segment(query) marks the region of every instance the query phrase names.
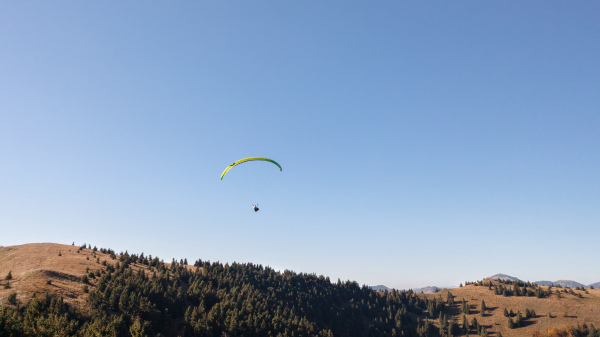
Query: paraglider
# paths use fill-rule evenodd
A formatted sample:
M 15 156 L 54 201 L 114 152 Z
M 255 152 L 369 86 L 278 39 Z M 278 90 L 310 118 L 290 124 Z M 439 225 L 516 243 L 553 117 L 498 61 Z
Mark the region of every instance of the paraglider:
M 263 157 L 250 157 L 242 159 L 241 159 L 234 162 L 227 167 L 223 172 L 221 176 L 221 181 L 229 171 L 229 170 L 238 165 L 244 163 L 251 161 L 262 161 L 269 162 L 275 165 L 282 171 L 282 167 L 275 161 L 271 159 Z M 252 207 L 255 212 L 259 211 L 258 204 L 258 203 L 252 205 Z
M 221 181 L 229 170 L 234 167 L 240 164 L 250 161 L 265 161 L 270 162 L 274 164 L 281 169 L 279 170 L 282 171 L 282 168 L 278 163 L 271 159 L 262 157 L 250 157 L 248 158 L 241 159 L 239 160 L 234 162 L 227 167 L 223 172 L 221 176 Z

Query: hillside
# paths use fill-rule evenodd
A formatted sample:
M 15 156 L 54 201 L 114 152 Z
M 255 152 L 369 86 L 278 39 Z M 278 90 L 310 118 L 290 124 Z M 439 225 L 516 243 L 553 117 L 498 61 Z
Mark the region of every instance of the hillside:
M 552 295 L 542 298 L 522 296 L 510 296 L 496 295 L 494 289 L 490 290 L 489 286 L 470 284 L 459 288 L 451 289 L 444 289 L 434 294 L 427 294 L 419 295 L 432 299 L 437 297 L 447 300 L 448 292 L 452 294 L 455 305 L 448 311 L 448 319 L 454 318 L 461 324 L 463 315 L 460 311 L 463 298 L 467 303 L 471 312 L 466 317 L 470 323 L 474 317 L 482 325 L 486 327 L 489 336 L 496 336 L 499 331 L 504 337 L 519 336 L 528 336 L 535 331 L 547 332 L 550 327 L 561 328 L 567 326 L 588 325 L 592 324 L 596 327 L 600 327 L 600 289 L 588 289 L 584 291 L 571 289 L 573 294 L 569 293 L 565 288 L 552 288 Z M 508 328 L 508 318 L 504 316 L 504 308 L 515 313 L 519 312 L 525 317 L 526 310 L 535 311 L 536 317 L 525 320 L 525 326 L 513 329 Z M 484 316 L 480 315 L 482 300 L 488 309 Z M 494 281 L 495 286 L 503 286 L 509 288 L 514 286 Z M 539 287 L 547 292 L 548 287 Z M 560 297 L 556 292 L 560 290 Z M 552 318 L 547 317 L 550 312 Z M 439 325 L 435 319 L 434 324 Z
M 323 336 L 384 336 L 395 335 L 414 336 L 421 327 L 412 315 L 426 305 L 426 301 L 409 292 L 378 292 L 350 281 L 333 283 L 326 277 L 287 271 L 280 273 L 268 267 L 250 264 L 224 264 L 197 260 L 193 267 L 178 263 L 166 264 L 157 259 L 126 253 L 117 257 L 111 250 L 81 250 L 77 247 L 51 244 L 35 244 L 3 248 L 0 252 L 0 275 L 12 275 L 12 280 L 2 280 L 3 288 L 0 300 L 0 336 L 193 336 L 283 336 Z
M 45 243 L 0 248 L 0 331 L 0 335 L 41 336 L 40 325 L 47 329 L 45 335 L 77 336 L 100 335 L 197 336 L 293 336 L 350 336 L 439 336 L 440 317 L 446 317 L 446 322 L 454 322 L 454 336 L 464 336 L 462 305 L 463 298 L 469 311 L 465 316 L 470 324 L 474 319 L 485 328 L 489 336 L 527 336 L 536 331 L 546 332 L 551 327 L 561 328 L 571 326 L 600 327 L 600 289 L 576 289 L 538 286 L 534 284 L 504 280 L 486 280 L 451 289 L 444 289 L 432 294 L 383 290 L 379 291 L 349 281 L 333 283 L 326 277 L 287 271 L 280 273 L 266 267 L 249 264 L 221 264 L 198 260 L 191 266 L 180 263 L 166 264 L 155 258 L 126 254 L 118 255 L 109 250 Z M 509 329 L 505 309 L 522 315 L 524 319 L 521 327 Z M 535 317 L 525 318 L 526 311 L 535 311 Z M 480 315 L 482 300 L 487 308 L 484 315 Z M 470 327 L 469 335 L 476 334 L 477 327 Z M 599 336 L 599 334 L 574 334 L 578 336 Z M 13 279 L 6 280 L 9 271 Z M 449 326 L 443 322 L 446 332 Z
M 85 298 L 82 286 L 81 279 L 86 274 L 86 270 L 103 270 L 107 268 L 100 263 L 112 260 L 109 255 L 90 249 L 81 249 L 77 246 L 48 243 L 34 243 L 8 247 L 0 247 L 0 305 L 4 302 L 9 294 L 16 292 L 19 302 L 27 302 L 35 292 L 42 293 L 49 291 L 63 297 L 65 301 L 80 308 L 85 308 Z M 11 271 L 12 280 L 5 280 L 6 276 Z M 8 283 L 10 288 L 5 287 Z M 93 278 L 90 282 L 94 284 Z

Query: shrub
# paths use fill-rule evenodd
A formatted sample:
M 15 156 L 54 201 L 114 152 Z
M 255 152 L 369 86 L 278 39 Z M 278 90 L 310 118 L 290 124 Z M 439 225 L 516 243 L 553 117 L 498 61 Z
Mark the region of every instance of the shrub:
M 10 294 L 7 299 L 10 304 L 15 305 L 17 304 L 17 296 L 16 292 L 14 292 Z
M 9 271 L 5 278 L 5 280 L 12 280 L 12 271 Z

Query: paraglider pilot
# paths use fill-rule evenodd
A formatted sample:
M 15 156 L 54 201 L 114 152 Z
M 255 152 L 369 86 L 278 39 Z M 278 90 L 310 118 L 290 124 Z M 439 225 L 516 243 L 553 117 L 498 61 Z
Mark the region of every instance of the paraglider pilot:
M 253 208 L 255 212 L 259 211 L 258 204 L 254 205 L 251 207 Z

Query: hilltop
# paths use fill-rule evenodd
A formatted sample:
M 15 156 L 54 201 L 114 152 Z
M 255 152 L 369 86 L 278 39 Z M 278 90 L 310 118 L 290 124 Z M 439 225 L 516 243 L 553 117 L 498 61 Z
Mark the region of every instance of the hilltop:
M 0 305 L 10 293 L 16 292 L 17 298 L 23 302 L 27 302 L 34 293 L 52 292 L 64 298 L 66 302 L 81 308 L 85 307 L 85 298 L 82 286 L 81 279 L 92 270 L 102 270 L 107 268 L 101 264 L 113 260 L 110 255 L 90 249 L 82 249 L 78 246 L 49 243 L 34 243 L 8 247 L 0 247 Z M 10 271 L 12 280 L 4 280 Z

